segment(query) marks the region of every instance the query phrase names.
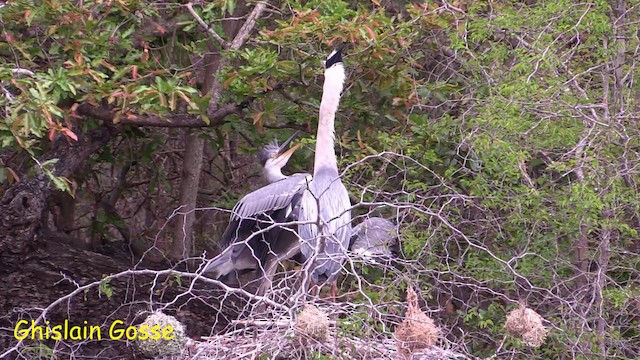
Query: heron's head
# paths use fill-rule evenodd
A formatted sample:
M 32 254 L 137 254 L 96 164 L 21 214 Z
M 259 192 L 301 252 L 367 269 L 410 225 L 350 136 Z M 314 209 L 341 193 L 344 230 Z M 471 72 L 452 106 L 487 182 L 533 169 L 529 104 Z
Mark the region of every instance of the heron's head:
M 336 96 L 335 101 L 329 103 L 337 109 L 340 93 L 342 92 L 344 83 L 346 77 L 345 70 L 342 58 L 342 48 L 340 46 L 331 52 L 331 53 L 323 63 L 325 70 L 325 81 L 323 89 L 323 100 L 325 94 L 332 96 Z
M 275 140 L 259 149 L 257 155 L 262 166 L 266 169 L 281 169 L 285 166 L 292 155 L 302 144 L 297 144 L 291 148 L 287 149 L 292 140 L 297 136 L 298 132 L 297 130 L 294 134 L 281 145 Z
M 343 48 L 339 47 L 335 49 L 334 49 L 327 58 L 327 60 L 323 62 L 323 64 L 326 70 L 333 68 L 331 67 L 339 66 L 343 66 L 342 53 L 342 49 Z

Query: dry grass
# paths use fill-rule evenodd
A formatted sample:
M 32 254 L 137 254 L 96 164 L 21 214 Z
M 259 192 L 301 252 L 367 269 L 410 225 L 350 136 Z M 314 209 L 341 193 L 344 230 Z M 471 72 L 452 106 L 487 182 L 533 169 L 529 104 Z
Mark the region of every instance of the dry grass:
M 178 355 L 182 353 L 187 341 L 183 325 L 174 317 L 160 312 L 154 312 L 145 319 L 139 326 L 147 325 L 149 330 L 150 329 L 155 326 L 159 326 L 162 328 L 169 326 L 173 328 L 173 339 L 167 340 L 162 338 L 159 340 L 137 340 L 136 343 L 141 351 L 147 356 L 152 357 L 156 357 L 174 355 Z
M 298 314 L 295 325 L 295 329 L 302 344 L 307 343 L 309 338 L 320 342 L 328 341 L 330 321 L 326 314 L 317 308 L 316 306 L 307 304 L 304 307 L 303 311 Z
M 434 346 L 438 339 L 440 331 L 435 325 L 433 320 L 429 317 L 419 308 L 417 295 L 411 287 L 407 287 L 407 301 L 408 309 L 405 318 L 395 331 L 395 336 L 398 349 L 401 356 L 405 358 L 410 358 L 412 354 L 418 350 L 429 348 Z
M 204 337 L 199 341 L 191 341 L 180 358 L 172 360 L 209 360 L 254 359 L 264 358 L 269 359 L 302 359 L 317 358 L 321 355 L 333 359 L 360 359 L 364 360 L 401 359 L 405 357 L 399 353 L 396 341 L 393 337 L 386 335 L 367 337 L 360 337 L 339 329 L 337 323 L 325 314 L 337 314 L 335 305 L 305 304 L 303 310 L 293 319 L 282 316 L 247 319 L 235 321 L 232 325 L 234 329 L 215 336 Z M 432 346 L 428 348 L 415 348 L 411 356 L 417 360 L 469 359 L 467 356 Z
M 548 330 L 543 324 L 543 318 L 533 310 L 526 307 L 524 303 L 521 303 L 519 307 L 511 311 L 507 316 L 505 328 L 510 334 L 520 337 L 526 345 L 537 348 L 541 346 L 547 336 Z

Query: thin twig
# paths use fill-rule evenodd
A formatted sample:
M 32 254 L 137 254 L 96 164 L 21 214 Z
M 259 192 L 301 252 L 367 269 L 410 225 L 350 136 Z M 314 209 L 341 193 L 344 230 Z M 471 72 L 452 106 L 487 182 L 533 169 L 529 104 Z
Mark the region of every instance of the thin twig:
M 17 69 L 12 69 L 12 74 L 15 75 L 19 75 L 32 76 L 36 75 L 31 71 L 26 69 L 19 68 L 15 68 Z
M 4 95 L 8 102 L 12 102 L 14 98 L 12 94 L 0 83 L 0 90 Z
M 211 28 L 207 24 L 197 13 L 194 9 L 191 3 L 187 3 L 185 6 L 191 14 L 203 29 L 215 40 L 224 48 L 228 48 L 229 44 L 219 35 Z

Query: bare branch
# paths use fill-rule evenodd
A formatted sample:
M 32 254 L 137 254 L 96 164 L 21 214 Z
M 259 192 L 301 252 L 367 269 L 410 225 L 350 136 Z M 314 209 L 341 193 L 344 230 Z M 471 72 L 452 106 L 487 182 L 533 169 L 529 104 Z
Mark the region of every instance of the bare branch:
M 4 96 L 7 100 L 9 102 L 13 101 L 14 96 L 0 83 L 0 92 L 2 92 Z
M 260 17 L 266 8 L 267 2 L 260 2 L 256 4 L 253 10 L 249 15 L 247 19 L 230 45 L 228 49 L 234 50 L 238 49 L 245 43 L 253 29 L 254 29 L 256 20 Z
M 12 69 L 12 74 L 18 76 L 18 75 L 25 76 L 34 76 L 35 74 L 31 71 L 26 69 L 16 68 L 17 69 Z
M 211 38 L 215 40 L 224 48 L 228 48 L 229 44 L 219 35 L 211 28 L 207 25 L 205 21 L 200 17 L 194 9 L 191 2 L 184 4 L 190 13 L 203 29 L 209 34 Z

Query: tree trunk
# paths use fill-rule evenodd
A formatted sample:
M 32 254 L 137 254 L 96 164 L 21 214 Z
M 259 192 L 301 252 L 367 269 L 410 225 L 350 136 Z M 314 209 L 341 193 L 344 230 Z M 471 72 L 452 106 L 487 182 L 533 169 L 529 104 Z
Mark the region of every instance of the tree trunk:
M 0 202 L 0 264 L 5 272 L 17 269 L 21 266 L 21 256 L 26 256 L 29 248 L 34 245 L 34 237 L 41 224 L 42 217 L 47 205 L 48 200 L 54 191 L 47 177 L 39 168 L 35 175 L 29 178 L 24 178 L 6 191 Z M 105 146 L 116 132 L 113 128 L 103 127 L 81 135 L 78 141 L 64 146 L 60 146 L 43 158 L 41 162 L 51 159 L 59 159 L 54 168 L 53 173 L 57 176 L 69 177 L 78 170 L 89 157 Z
M 172 249 L 172 257 L 177 260 L 190 257 L 192 248 L 192 235 L 195 216 L 194 210 L 196 207 L 200 176 L 202 170 L 204 153 L 204 140 L 191 130 L 185 137 L 185 144 L 184 165 L 180 189 L 180 215 L 174 227 L 174 243 Z M 210 117 L 219 109 L 223 86 L 219 78 L 221 69 L 227 64 L 227 59 L 220 55 L 220 50 L 214 41 L 222 40 L 213 38 L 210 45 L 210 54 L 205 57 L 204 85 L 205 93 L 211 96 L 208 112 Z M 233 20 L 222 22 L 226 38 L 234 40 L 223 45 L 228 50 L 237 50 L 246 42 L 255 25 L 255 21 L 259 18 L 266 7 L 266 3 L 260 2 L 253 9 L 244 23 L 240 20 L 242 15 L 246 15 L 247 9 L 246 4 L 239 3 Z
M 196 206 L 201 173 L 203 164 L 203 157 L 204 139 L 200 136 L 200 131 L 196 130 L 186 130 L 184 159 L 181 183 L 180 188 L 180 205 L 175 225 L 174 238 L 171 257 L 176 260 L 183 259 L 190 257 L 193 250 L 192 233 L 192 229 L 195 219 L 195 215 L 194 210 Z

